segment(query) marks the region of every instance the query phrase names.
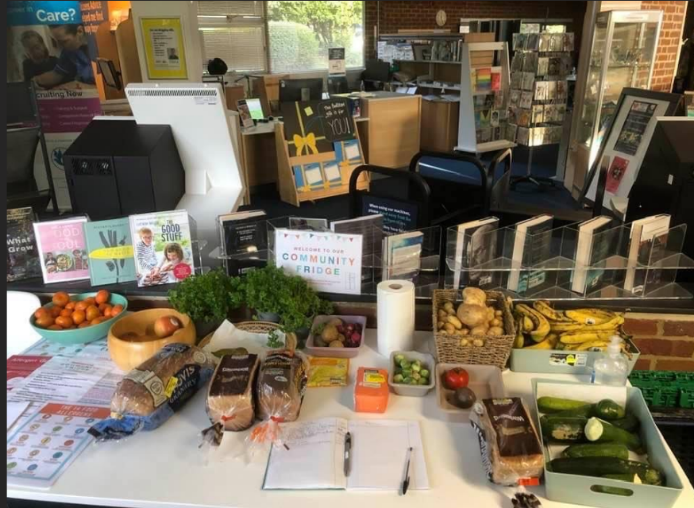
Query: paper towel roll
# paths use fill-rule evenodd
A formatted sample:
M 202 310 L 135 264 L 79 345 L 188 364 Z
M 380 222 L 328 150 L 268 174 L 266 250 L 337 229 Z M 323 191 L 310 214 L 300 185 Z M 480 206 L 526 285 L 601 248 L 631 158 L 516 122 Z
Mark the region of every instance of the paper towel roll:
M 407 351 L 413 349 L 413 341 L 415 321 L 415 288 L 412 282 L 404 280 L 387 280 L 379 283 L 377 287 L 377 318 L 378 322 L 377 335 L 377 349 L 380 354 L 387 357 L 394 351 Z

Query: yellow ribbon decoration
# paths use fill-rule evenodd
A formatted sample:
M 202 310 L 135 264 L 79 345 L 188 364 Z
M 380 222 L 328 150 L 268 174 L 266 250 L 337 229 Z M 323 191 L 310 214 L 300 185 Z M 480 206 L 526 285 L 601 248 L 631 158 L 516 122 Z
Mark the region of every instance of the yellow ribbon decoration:
M 296 147 L 296 152 L 297 156 L 302 155 L 304 147 L 307 147 L 313 154 L 317 154 L 318 152 L 316 144 L 316 137 L 314 133 L 308 133 L 307 135 L 303 136 L 296 134 L 293 135 L 293 141 Z M 308 149 L 306 154 L 309 154 Z

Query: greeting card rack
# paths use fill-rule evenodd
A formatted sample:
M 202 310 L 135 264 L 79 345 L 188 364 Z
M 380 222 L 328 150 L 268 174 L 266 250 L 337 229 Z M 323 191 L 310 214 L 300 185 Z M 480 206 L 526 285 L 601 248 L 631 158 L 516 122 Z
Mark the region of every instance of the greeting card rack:
M 652 242 L 641 242 L 636 258 L 630 244 L 631 225 L 620 225 L 585 239 L 586 233 L 579 233 L 578 223 L 535 234 L 518 233 L 514 227 L 503 228 L 476 236 L 466 233 L 459 233 L 456 227 L 448 228 L 447 235 L 444 286 L 448 289 L 457 289 L 467 285 L 500 291 L 514 298 L 533 300 L 537 299 L 560 300 L 598 299 L 625 300 L 648 298 L 655 299 L 693 299 L 693 294 L 676 281 L 680 270 L 694 270 L 694 260 L 682 253 L 687 224 L 679 225 L 661 233 Z M 518 255 L 518 248 L 523 245 L 533 251 L 529 256 Z M 585 253 L 585 240 L 589 240 L 589 257 L 577 255 L 578 249 Z M 461 256 L 461 244 L 470 249 L 470 255 Z

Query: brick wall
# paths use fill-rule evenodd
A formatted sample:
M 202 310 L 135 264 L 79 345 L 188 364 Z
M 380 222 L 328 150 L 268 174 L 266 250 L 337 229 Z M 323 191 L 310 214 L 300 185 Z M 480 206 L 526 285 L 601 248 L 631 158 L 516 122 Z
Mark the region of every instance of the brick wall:
M 689 315 L 628 313 L 625 318 L 624 329 L 626 333 L 633 335 L 633 339 L 641 354 L 635 368 L 641 370 L 665 370 L 688 371 L 694 372 L 694 315 Z
M 398 29 L 433 29 L 438 28 L 435 21 L 436 13 L 443 9 L 448 17 L 445 27 L 453 32 L 457 32 L 460 18 L 546 18 L 570 18 L 574 20 L 573 29 L 576 35 L 576 48 L 579 44 L 585 10 L 585 2 L 567 1 L 563 2 L 549 1 L 532 1 L 526 2 L 496 1 L 382 1 L 365 0 L 365 53 L 367 58 L 375 58 L 374 29 L 380 17 L 380 33 L 396 33 Z
M 687 1 L 643 1 L 640 10 L 663 10 L 663 18 L 655 65 L 650 89 L 661 91 L 670 92 L 676 71 L 677 59 L 681 43 L 682 30 L 685 22 L 685 16 L 687 5 Z

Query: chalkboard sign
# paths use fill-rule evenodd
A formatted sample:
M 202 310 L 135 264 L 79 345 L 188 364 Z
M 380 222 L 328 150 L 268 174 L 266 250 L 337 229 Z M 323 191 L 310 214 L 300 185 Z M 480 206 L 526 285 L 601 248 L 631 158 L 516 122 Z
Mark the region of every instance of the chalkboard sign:
M 355 129 L 353 119 L 350 113 L 350 109 L 348 101 L 344 99 L 336 98 L 320 102 L 318 106 L 319 115 L 323 124 L 323 128 L 327 140 L 332 141 L 341 141 L 355 139 Z
M 303 156 L 334 152 L 333 142 L 327 138 L 320 110 L 321 101 L 306 101 L 304 102 L 297 102 L 281 103 L 281 109 L 283 116 L 285 138 L 288 143 L 289 157 Z
M 361 215 L 370 215 L 379 214 L 383 216 L 383 231 L 390 233 L 400 233 L 413 230 L 417 228 L 418 206 L 414 203 L 386 198 L 369 195 L 363 195 Z

